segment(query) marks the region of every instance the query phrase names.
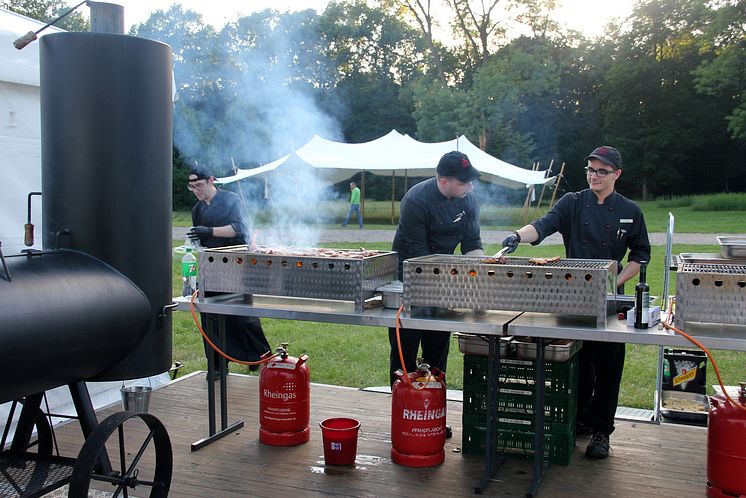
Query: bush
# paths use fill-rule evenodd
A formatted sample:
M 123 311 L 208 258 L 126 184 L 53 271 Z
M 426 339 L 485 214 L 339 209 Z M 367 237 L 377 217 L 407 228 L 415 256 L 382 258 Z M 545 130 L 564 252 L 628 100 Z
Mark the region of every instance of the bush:
M 696 197 L 692 205 L 692 210 L 697 211 L 746 211 L 746 193 L 724 193 Z
M 663 198 L 657 200 L 656 205 L 661 208 L 670 208 L 687 207 L 691 207 L 694 202 L 694 196 L 672 196 Z

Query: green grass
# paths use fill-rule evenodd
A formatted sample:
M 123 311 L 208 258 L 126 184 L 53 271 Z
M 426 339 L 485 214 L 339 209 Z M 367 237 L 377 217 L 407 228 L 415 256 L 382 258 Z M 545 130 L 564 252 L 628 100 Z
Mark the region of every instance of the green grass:
M 262 319 L 267 338 L 272 346 L 288 341 L 291 353 L 296 356 L 306 352 L 310 357 L 309 366 L 312 382 L 355 387 L 388 385 L 388 362 L 389 350 L 387 329 L 377 327 L 365 327 L 275 319 Z M 652 409 L 658 347 L 654 346 L 628 345 L 620 402 L 622 406 Z M 202 341 L 190 313 L 175 313 L 173 323 L 173 358 L 184 365 L 180 373 L 206 369 Z M 728 351 L 712 351 L 727 385 L 734 385 L 746 376 L 743 353 Z M 458 343 L 454 338 L 449 355 L 448 378 L 450 388 L 459 389 L 463 388 L 463 357 L 458 348 Z M 660 295 L 663 281 L 663 247 L 657 246 L 653 248 L 648 277 L 652 295 Z M 563 254 L 563 246 L 551 245 L 532 247 L 522 245 L 515 254 L 521 256 L 550 256 Z M 685 252 L 718 252 L 718 247 L 714 245 L 674 245 L 673 254 Z M 180 256 L 174 255 L 174 289 L 180 289 L 179 264 Z M 389 250 L 390 242 L 365 244 L 367 248 Z M 248 367 L 232 363 L 230 371 L 249 374 Z M 708 384 L 716 383 L 714 370 L 708 366 Z M 328 247 L 354 248 L 357 244 L 324 244 Z M 499 250 L 498 245 L 488 245 L 485 249 L 488 254 Z M 672 274 L 672 293 L 676 274 Z M 626 292 L 632 293 L 629 284 Z
M 666 232 L 669 211 L 675 216 L 675 233 L 704 233 L 723 234 L 746 233 L 746 194 L 719 194 L 706 196 L 692 196 L 644 202 L 639 202 L 645 216 L 647 227 L 650 232 Z M 547 210 L 546 200 L 542 209 L 532 207 L 524 217 L 523 207 L 484 205 L 480 206 L 480 217 L 482 228 L 486 230 L 511 230 L 524 225 L 524 219 L 529 221 L 537 218 Z M 365 201 L 364 212 L 366 229 L 393 229 L 398 221 L 399 203 L 395 202 L 392 221 L 392 206 L 390 201 Z M 337 228 L 347 211 L 347 201 L 322 202 L 317 209 L 309 210 L 309 218 L 303 222 L 316 226 Z M 189 212 L 174 212 L 174 226 L 191 226 L 191 216 Z M 259 211 L 255 224 L 259 226 L 271 224 L 269 211 Z M 325 218 L 319 218 L 319 213 L 325 213 Z

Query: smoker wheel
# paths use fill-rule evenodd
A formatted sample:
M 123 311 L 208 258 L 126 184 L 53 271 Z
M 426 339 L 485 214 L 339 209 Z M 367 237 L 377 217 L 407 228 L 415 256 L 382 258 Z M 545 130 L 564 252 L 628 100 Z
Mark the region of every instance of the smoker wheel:
M 116 488 L 113 492 L 113 497 L 130 495 L 129 487 L 133 489 L 137 486 L 151 487 L 150 498 L 168 497 L 173 465 L 172 449 L 170 439 L 164 426 L 156 417 L 150 414 L 126 411 L 113 414 L 101 422 L 86 440 L 78 455 L 77 461 L 71 478 L 68 498 L 87 498 L 91 480 L 111 483 Z M 117 430 L 119 471 L 113 471 L 109 474 L 99 474 L 99 458 L 106 456 L 106 443 Z M 125 424 L 135 440 L 142 437 L 143 441 L 139 449 L 125 449 Z M 148 468 L 141 460 L 146 453 L 154 463 L 154 468 Z M 140 436 L 143 432 L 141 420 L 148 428 L 147 434 Z

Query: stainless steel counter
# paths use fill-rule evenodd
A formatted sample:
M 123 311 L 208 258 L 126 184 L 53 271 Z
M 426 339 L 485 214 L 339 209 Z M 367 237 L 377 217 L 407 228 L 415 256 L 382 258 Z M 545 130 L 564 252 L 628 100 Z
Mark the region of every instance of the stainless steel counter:
M 485 335 L 511 335 L 588 340 L 667 346 L 693 346 L 688 340 L 668 330 L 656 327 L 641 330 L 628 326 L 625 321 L 610 317 L 605 328 L 596 327 L 595 320 L 576 317 L 565 317 L 542 313 L 525 313 L 505 311 L 476 312 L 465 310 L 454 312 L 442 312 L 433 317 L 412 317 L 402 316 L 402 326 L 406 328 L 461 332 Z M 207 298 L 203 302 L 195 301 L 195 310 L 202 312 L 223 315 L 248 316 L 378 327 L 394 327 L 396 310 L 382 308 L 379 301 L 368 302 L 369 307 L 360 313 L 355 312 L 354 303 L 328 300 L 276 297 L 254 295 L 252 304 L 244 304 L 242 295 L 226 294 Z M 746 334 L 719 330 L 710 332 L 692 331 L 696 338 L 708 348 L 746 351 Z M 190 311 L 189 298 L 174 298 L 178 310 Z

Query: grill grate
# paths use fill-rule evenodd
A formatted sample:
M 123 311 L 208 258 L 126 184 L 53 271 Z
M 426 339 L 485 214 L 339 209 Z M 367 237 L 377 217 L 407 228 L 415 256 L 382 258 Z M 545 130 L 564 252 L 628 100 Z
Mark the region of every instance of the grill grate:
M 684 273 L 724 274 L 735 275 L 746 275 L 746 265 L 736 264 L 712 264 L 690 263 L 683 263 L 677 271 Z
M 466 264 L 470 263 L 480 265 L 485 265 L 491 268 L 506 267 L 558 268 L 591 269 L 606 269 L 609 261 L 603 260 L 577 259 L 563 258 L 558 261 L 545 264 L 530 263 L 531 258 L 519 257 L 506 257 L 506 263 L 502 264 L 487 263 L 483 260 L 492 257 L 487 255 L 483 256 L 473 256 L 443 255 L 438 254 L 415 258 L 418 263 L 439 264 Z

